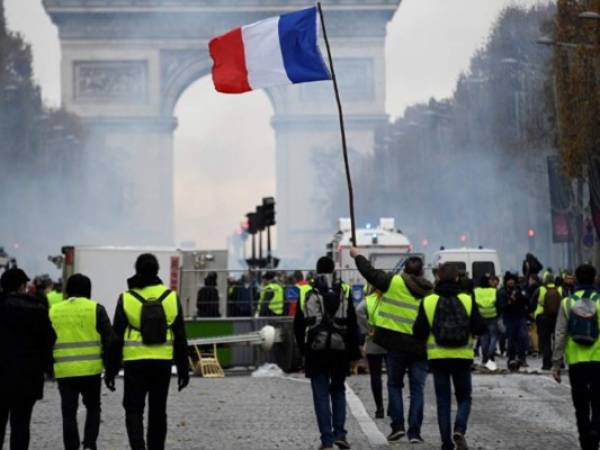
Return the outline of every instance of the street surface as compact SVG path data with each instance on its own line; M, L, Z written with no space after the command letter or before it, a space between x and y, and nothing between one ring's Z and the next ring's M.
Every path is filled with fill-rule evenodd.
M319 447L318 433L312 407L310 386L301 375L280 378L253 378L246 376L231 376L224 379L207 379L193 378L188 389L178 394L174 378L169 403L169 429L167 450L209 449L240 450L313 450ZM565 450L578 448L574 419L567 379L559 386L547 375L512 374L508 375L475 375L473 409L467 437L471 449L522 449ZM431 376L427 382L425 421L422 435L427 444L411 446L405 439L393 445L381 444L383 438L389 431L388 420L372 420L374 409L370 391L368 374L349 378L349 406L347 426L351 443L356 450L416 448L427 450L440 449L435 412L435 400ZM59 394L54 382L47 382L44 400L36 404L32 423L32 449L62 449L62 444ZM103 390L103 421L100 433L99 450L124 450L128 448L121 404L122 394L122 381L118 380L116 393ZM83 424L83 409L80 409L80 429Z

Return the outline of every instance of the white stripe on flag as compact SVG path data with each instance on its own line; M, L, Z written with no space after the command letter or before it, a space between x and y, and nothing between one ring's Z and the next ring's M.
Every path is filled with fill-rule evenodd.
M278 28L279 17L274 17L242 27L242 37L244 45L245 57L249 83L253 90L276 85L291 84L285 69L280 44Z

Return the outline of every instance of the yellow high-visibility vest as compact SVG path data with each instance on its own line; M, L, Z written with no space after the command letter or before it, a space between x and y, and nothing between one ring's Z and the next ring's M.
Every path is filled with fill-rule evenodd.
M382 296L379 301L379 305L375 314L375 326L410 335L413 335L413 325L416 320L421 301L412 295L403 279L400 275L394 275L387 291Z
M468 343L465 347L453 348L439 346L436 342L432 330L430 333L427 344L427 352L429 360L440 359L474 359L473 342L472 336ZM436 308L440 297L435 294L425 297L423 305L430 328L432 329L436 312ZM463 304L467 313L468 317L471 317L473 305L473 301L470 295L460 293L457 297Z
M480 313L484 319L493 319L497 317L497 293L496 289L491 287L485 288L479 287L474 289L475 300L479 308Z
M97 330L97 303L89 299L80 297L81 298L71 298L56 304L51 308L49 313L51 322L57 336L53 351L54 363L54 374L57 379L63 378L99 375L103 370L101 337Z
M142 302L136 298L129 292L123 292L122 297L124 310L127 317L128 323L124 338L123 361L144 360L173 360L173 333L171 328L178 314L178 305L176 292L172 292L161 302L164 310L167 323L167 338L165 343L156 345L144 345L140 329L141 325ZM163 295L168 288L160 284L138 289L134 289L133 291L148 301L157 301L160 296Z

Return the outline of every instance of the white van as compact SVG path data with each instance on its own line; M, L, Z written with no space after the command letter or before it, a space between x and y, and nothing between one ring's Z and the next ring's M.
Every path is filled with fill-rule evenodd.
M494 275L501 277L502 273L499 257L497 251L493 249L477 248L458 248L454 249L442 249L434 254L432 260L427 276L433 278L433 271L441 264L450 262L456 264L459 270L466 273L477 284L479 279L485 274Z

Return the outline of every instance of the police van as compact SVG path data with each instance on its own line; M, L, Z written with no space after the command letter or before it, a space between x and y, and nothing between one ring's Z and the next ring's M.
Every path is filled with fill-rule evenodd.
M476 282L485 274L499 276L502 274L498 252L494 249L480 248L459 248L449 249L441 248L438 252L434 253L431 263L428 268L427 275L433 281L436 268L445 263L451 263L455 264L460 272L465 274Z

